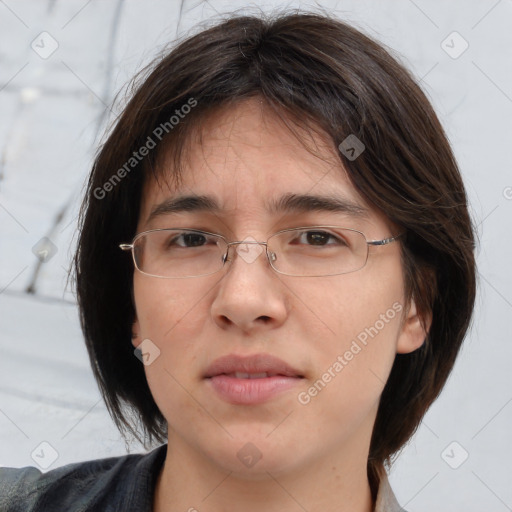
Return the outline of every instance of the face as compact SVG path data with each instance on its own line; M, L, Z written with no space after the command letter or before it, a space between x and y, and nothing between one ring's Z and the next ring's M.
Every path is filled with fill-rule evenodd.
M144 367L151 393L169 425L169 445L184 457L250 478L263 478L268 470L276 474L313 468L321 464L367 458L370 439L380 396L397 352L411 352L421 345L424 335L412 304L404 304L404 286L399 242L381 246L370 246L367 264L357 272L327 277L297 277L275 273L263 252L256 258L244 258L244 246L231 246L229 262L216 274L195 278L163 279L134 272L136 314L134 346L149 339L156 358ZM263 241L278 230L302 226L335 225L362 231L368 240L379 240L397 234L395 227L361 198L349 180L332 144L318 136L313 137L321 158L310 153L279 120L257 100L250 100L211 118L204 126L201 142L192 139L182 183L179 187L151 182L145 187L137 232L161 228L195 228L222 235L230 241L254 240ZM361 208L342 211L305 210L271 211L266 206L288 194L334 197ZM149 220L151 212L164 201L187 195L210 196L218 205L218 210L163 211ZM245 246L246 252L260 246Z

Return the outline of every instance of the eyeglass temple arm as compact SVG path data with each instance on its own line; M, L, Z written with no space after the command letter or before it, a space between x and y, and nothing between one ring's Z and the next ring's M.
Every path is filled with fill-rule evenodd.
M403 232L393 237L389 237L382 240L375 240L367 241L367 244L370 245L379 246L386 245L395 241L398 237L402 236Z

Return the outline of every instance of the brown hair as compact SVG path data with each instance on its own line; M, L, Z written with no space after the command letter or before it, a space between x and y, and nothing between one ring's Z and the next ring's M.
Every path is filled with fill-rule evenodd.
M388 381L382 395L370 447L368 473L374 494L385 466L416 430L425 412L439 394L453 366L470 321L475 295L474 233L467 206L465 190L447 138L427 98L406 69L379 44L343 22L324 15L295 13L270 16L233 16L180 42L174 49L158 58L138 77L140 82L95 159L81 211L79 242L74 262L81 323L95 376L111 415L122 433L127 431L149 442L165 440L167 424L152 398L141 363L134 356L130 339L135 310L132 299L133 265L117 246L135 236L143 185L150 176L159 177L159 158L172 152L176 179L180 172L184 145L191 130L201 124L207 114L256 95L295 126L308 126L327 134L336 146L352 133L365 144L366 150L354 161L339 155L355 188L407 234L401 239L407 300L413 297L423 318L433 317L429 333L422 347L411 354L397 355ZM162 125L166 127L156 148L136 162L130 159ZM193 105L176 125L169 120L183 111L183 105Z

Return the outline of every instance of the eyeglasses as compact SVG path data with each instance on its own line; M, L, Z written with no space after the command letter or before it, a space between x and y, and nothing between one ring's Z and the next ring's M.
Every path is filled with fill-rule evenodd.
M252 263L264 251L261 246L265 246L267 258L271 266L276 272L290 276L305 277L315 277L339 275L354 272L363 268L366 264L368 258L369 246L381 246L394 242L400 235L379 240L367 240L363 233L354 229L334 226L310 226L282 230L270 236L266 242L260 242L249 237L245 240L229 242L221 235L200 230L184 228L158 229L142 232L136 235L131 244L119 244L122 250L131 252L136 269L149 276L164 278L185 278L207 276L220 271L229 259L229 247L236 246L236 253L248 263Z

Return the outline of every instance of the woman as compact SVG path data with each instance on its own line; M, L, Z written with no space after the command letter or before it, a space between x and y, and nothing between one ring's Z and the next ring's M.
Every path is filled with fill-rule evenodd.
M444 131L425 96L408 72L379 45L339 20L313 14L287 14L271 17L233 17L185 40L150 66L95 160L82 209L80 237L75 259L76 283L83 331L95 375L112 417L122 432L134 434L149 445L162 444L149 453L66 465L43 475L34 468L0 469L2 510L69 510L218 511L234 508L245 510L323 510L361 512L401 511L385 476L392 456L407 442L446 382L469 324L475 296L474 238L463 184Z

